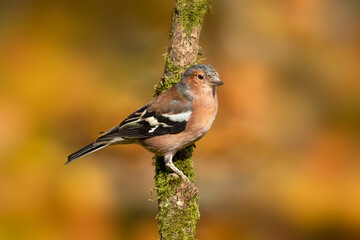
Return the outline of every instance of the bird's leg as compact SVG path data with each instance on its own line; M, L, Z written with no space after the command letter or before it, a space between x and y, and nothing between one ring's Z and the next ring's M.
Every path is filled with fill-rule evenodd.
M173 156L174 155L165 155L164 157L165 165L173 170L177 175L181 176L184 181L189 182L191 181L184 175L184 173L175 166L172 160Z
M183 181L182 185L181 186L178 190L178 204L185 201L185 202L192 198L197 192L198 194L198 190L195 186L184 174L184 173L175 166L172 160L173 156L172 154L170 155L165 155L164 157L165 165L173 170L177 175L182 177Z

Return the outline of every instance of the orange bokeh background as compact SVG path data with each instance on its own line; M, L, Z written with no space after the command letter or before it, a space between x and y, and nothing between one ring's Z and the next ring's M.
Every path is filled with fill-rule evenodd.
M340 1L328 0L248 1L214 0L212 13L206 15L201 41L206 63L216 68L225 84L218 88L219 100L219 112L211 131L198 143L194 156L200 199L201 219L198 224L196 238L201 239L330 239L360 239L360 4L356 1ZM95 139L100 131L104 131L116 125L131 112L152 98L154 85L160 80L164 65L163 55L168 44L170 23L173 1L54 1L35 1L9 1L0 5L0 239L158 239L155 217L157 213L156 194L152 194L154 170L152 163L152 155L138 146L117 146L102 150L65 167L66 156Z

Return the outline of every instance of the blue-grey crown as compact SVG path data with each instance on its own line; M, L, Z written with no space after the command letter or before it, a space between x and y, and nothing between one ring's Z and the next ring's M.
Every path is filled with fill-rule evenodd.
M186 69L184 73L183 74L181 79L183 79L191 75L194 70L197 69L201 70L202 71L211 78L215 76L218 77L219 77L218 73L217 72L214 68L209 65L201 64L196 64L198 65L193 65Z

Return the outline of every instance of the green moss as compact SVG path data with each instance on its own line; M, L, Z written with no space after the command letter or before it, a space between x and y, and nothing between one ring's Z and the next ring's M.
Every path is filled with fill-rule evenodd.
M183 182L182 178L176 178L168 174L172 173L170 169L167 169L163 160L163 157L155 156L154 159L154 164L156 168L155 183L155 187L157 191L157 196L159 203L159 212L157 216L158 222L159 233L161 233L164 239L194 239L194 236L196 228L196 223L200 216L198 208L198 195L191 195L189 200L184 202L185 205L180 207L176 203L177 199L173 199L178 195L178 190ZM193 146L190 146L178 152L174 157L174 164L189 177L190 181L194 182L195 178L195 173L191 155L193 151Z
M187 36L189 36L195 26L201 26L201 25L203 21L204 14L209 11L211 5L209 0L195 0L191 1L187 0L178 0L177 3L177 11L179 12L180 16L180 22L181 24L184 28Z
M166 90L180 81L181 77L181 75L188 66L182 67L174 65L170 58L168 53L167 53L163 55L166 63L166 67L165 72L168 73L162 79L155 87L154 97L160 94Z

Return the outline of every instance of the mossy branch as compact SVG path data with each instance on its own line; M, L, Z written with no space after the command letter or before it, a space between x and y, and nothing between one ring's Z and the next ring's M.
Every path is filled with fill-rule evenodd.
M182 178L177 178L171 175L171 170L166 168L163 157L154 156L155 174L155 186L157 193L159 212L157 217L158 221L159 239L194 239L196 224L199 217L197 189L191 188L183 182ZM170 42L168 51L165 55L165 66L164 73L160 81L155 87L155 91L154 96L158 95L175 84L180 80L181 73L188 67L198 62L198 57L201 50L199 46L199 39L204 16L211 6L209 0L176 0L174 8L170 33ZM173 160L175 165L187 176L191 182L195 183L195 172L192 159L192 155L194 144L182 150L178 151Z

